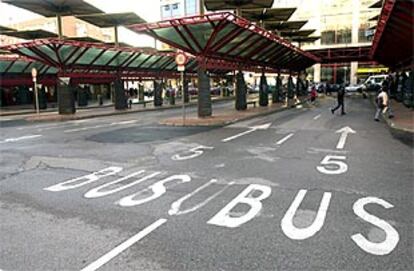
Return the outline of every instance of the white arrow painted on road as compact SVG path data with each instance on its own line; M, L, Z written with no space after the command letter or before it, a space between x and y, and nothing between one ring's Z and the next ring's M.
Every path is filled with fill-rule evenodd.
M338 143L336 147L338 149L343 149L345 145L348 134L353 133L351 134L355 134L356 132L348 126L346 126L336 131L336 133L341 133L341 135L339 139Z
M273 123L268 123L264 124L255 126L249 127L250 129L246 131L235 135L224 139L223 138L222 142L228 142L233 140L237 138L251 133L258 130L264 130L268 129L271 125Z

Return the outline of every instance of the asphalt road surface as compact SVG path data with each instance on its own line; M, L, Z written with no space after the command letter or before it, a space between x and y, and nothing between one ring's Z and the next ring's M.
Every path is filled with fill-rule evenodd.
M33 123L2 121L0 131L0 271L17 270L413 270L413 148L392 137L384 122L373 122L374 110L366 99L347 99L347 116L332 115L329 109L334 100L326 99L317 106L307 106L245 121L224 127L198 128L165 127L157 124L159 119L180 114L180 110L157 111L67 122ZM215 105L215 107L232 106L229 102Z

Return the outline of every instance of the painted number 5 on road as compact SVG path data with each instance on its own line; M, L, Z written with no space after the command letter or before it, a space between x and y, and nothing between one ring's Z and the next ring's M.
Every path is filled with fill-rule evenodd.
M340 160L346 160L346 157L344 156L326 155L321 162L321 166L317 166L317 170L322 173L324 174L333 175L342 174L348 171L348 165L344 162Z

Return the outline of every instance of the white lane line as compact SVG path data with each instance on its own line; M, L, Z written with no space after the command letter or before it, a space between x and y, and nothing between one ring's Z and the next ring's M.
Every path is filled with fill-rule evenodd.
M14 138L8 138L4 140L0 141L0 145L2 143L6 143L15 142L28 139L31 139L43 136L41 135L27 135L29 136L25 136Z
M246 131L240 133L233 136L231 136L222 140L222 142L228 142L245 135L249 134L258 130L264 130L268 129L271 125L273 123L265 123L267 124L258 125L250 127L249 127L250 129Z
M4 117L0 118L0 121L10 121L13 119L7 118L2 118ZM1 271L1 268L0 270Z
M314 120L316 120L320 118L321 116L321 114L316 115L313 119Z
M276 145L280 145L282 144L286 141L295 134L293 133L291 133L289 134L283 138L276 142Z
M138 233L119 245L98 259L82 269L81 271L92 271L96 270L105 264L131 246L143 238L150 233L163 224L168 220L166 219L159 219Z

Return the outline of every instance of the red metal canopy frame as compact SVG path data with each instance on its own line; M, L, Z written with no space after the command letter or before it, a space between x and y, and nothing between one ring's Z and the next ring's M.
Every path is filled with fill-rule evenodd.
M364 61L370 61L370 57L369 53L372 46L363 46L361 47L348 47L330 48L311 50L308 51L317 56L321 58L321 63L325 64L332 63L341 63L357 61L359 62Z
M397 69L414 67L413 50L414 28L414 1L392 0L385 0L378 22L378 24L370 53L371 58L387 66Z
M229 12L216 13L179 18L152 23L141 24L128 26L128 28L138 33L144 33L154 37L169 45L187 52L201 58L209 58L233 62L235 66L240 65L255 67L266 67L277 70L287 70L300 71L320 61L319 58L308 52L303 51L284 39L271 32L260 27L243 18L237 16ZM156 33L157 31L169 28L176 33L185 43L175 42L172 37L170 38L166 35L162 36ZM211 32L205 32L191 31L191 26L207 26L211 28ZM197 39L194 35L204 35L208 36L204 46ZM223 47L228 46L231 44L235 45L223 52ZM240 51L240 47L245 48ZM231 31L227 31L230 27Z

